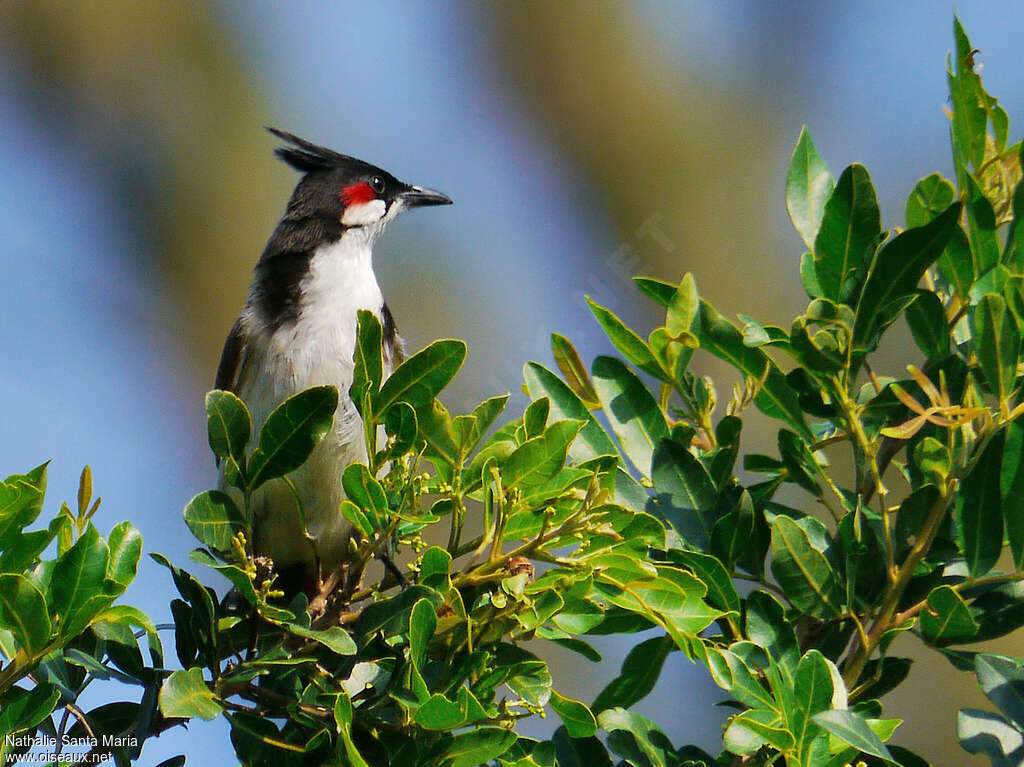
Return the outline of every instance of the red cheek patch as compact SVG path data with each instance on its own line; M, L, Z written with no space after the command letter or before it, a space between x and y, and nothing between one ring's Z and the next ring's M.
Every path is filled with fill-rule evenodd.
M345 207L371 202L376 196L369 184L365 182L357 182L343 188L339 194L339 199Z

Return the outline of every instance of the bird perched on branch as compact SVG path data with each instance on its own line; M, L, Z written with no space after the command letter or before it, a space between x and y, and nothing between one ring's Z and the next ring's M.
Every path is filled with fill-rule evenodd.
M267 129L288 144L275 150L278 157L303 174L256 266L247 302L227 337L216 377L216 388L234 392L249 406L255 433L273 409L290 396L313 386L329 384L337 387L340 398L332 427L303 466L288 476L296 493L281 480L270 480L253 493L255 553L272 558L278 572L285 572L309 593L320 575L336 567L343 558L351 528L340 512L343 470L350 462L367 462L366 445L360 416L348 395L353 375L358 310L374 311L383 326L384 376L401 360L402 344L372 267L373 244L388 223L407 208L452 204L452 200L438 191L404 183L376 166L316 145L281 130ZM307 530L314 543L304 535L295 496L300 497Z

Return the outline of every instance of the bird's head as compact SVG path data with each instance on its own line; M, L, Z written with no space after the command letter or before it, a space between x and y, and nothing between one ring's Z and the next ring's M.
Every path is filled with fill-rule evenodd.
M386 224L404 210L415 207L452 204L452 200L441 192L403 182L381 168L311 143L292 134L269 127L271 133L289 144L275 150L277 156L292 167L305 174L292 195L285 218L295 220L317 219L327 232L339 237L346 230L359 229L374 237Z

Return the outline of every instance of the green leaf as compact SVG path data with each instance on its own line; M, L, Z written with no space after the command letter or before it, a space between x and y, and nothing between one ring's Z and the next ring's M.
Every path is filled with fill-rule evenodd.
M665 380L667 376L653 355L646 342L638 335L624 324L614 313L592 301L588 295L586 299L592 311L608 337L624 357L632 364L650 374Z
M207 417L208 440L212 451L218 459L234 461L237 468L244 465L245 449L251 435L252 424L250 414L244 403L232 391L214 390L206 394L205 405Z
M946 320L944 307L941 301L934 292L919 290L915 299L906 309L905 315L915 343L928 359L940 359L948 354L950 342L949 335L950 329Z
M338 392L334 386L319 386L301 392L287 399L270 414L260 431L258 445L250 460L248 482L249 489L254 490L268 480L282 476L301 466L331 427L338 402Z
M867 169L855 163L844 170L826 204L821 224L814 242L815 273L824 298L839 302L847 299L850 293L847 282L850 277L864 270L881 233L880 216L876 195Z
M0 485L0 550L6 549L14 545L24 527L34 521L40 512L43 498L43 491L24 480L11 477Z
M551 337L552 352L558 367L564 377L569 389L578 398L589 408L598 407L599 402L588 372L575 347L568 339L554 332Z
M877 252L871 265L857 305L853 336L855 348L865 350L871 348L881 330L895 319L888 308L900 299L913 294L924 272L942 253L956 228L961 206L957 201L931 222L921 227L907 230L889 241Z
M973 67L973 50L959 20L954 17L954 35L956 47L948 67L949 90L953 108L952 131L955 164L961 183L969 165L979 170L984 157L987 128L987 114L984 107L984 93L980 79Z
M874 732L863 718L848 710L831 710L821 712L813 716L814 722L842 741L865 754L881 759L896 767L900 767L884 744Z
M441 754L439 763L445 764L449 767L475 767L498 757L507 751L517 740L516 734L504 728L496 727L484 727L455 735Z
M234 534L246 529L245 520L232 499L225 493L215 490L209 490L200 493L191 499L183 511L186 524L199 541L217 551L230 551Z
M821 224L827 200L832 192L834 183L833 179L817 150L806 126L803 126L791 159L787 174L786 193L786 204L792 223L808 247L812 249Z
M383 381L382 348L382 330L380 321L374 313L361 308L357 314L357 330L354 357L353 379L350 389L354 402L361 407L365 394L376 395ZM363 413L364 418L369 416Z
M681 445L672 440L662 438L654 452L651 467L651 476L656 494L648 505L648 511L672 526L683 539L699 549L707 549L713 527L719 516L717 508L717 491L709 475L700 461Z
M793 735L786 729L778 713L768 709L761 708L746 711L732 718L726 728L722 739L729 752L740 754L751 754L766 744L780 751L791 751L795 745Z
M384 424L388 435L393 439L393 443L384 454L389 458L396 458L403 455L411 449L415 441L418 429L418 421L415 411L407 402L397 402L384 415Z
M427 646L437 627L437 616L431 602L426 599L420 599L413 606L410 614L409 629L409 647L410 659L418 668L423 669L426 658Z
M536 362L528 362L524 367L524 378L531 398L536 399L546 396L550 401L550 418L554 421L568 419L582 421L583 425L577 438L569 448L569 456L575 461L584 461L603 455L619 455L615 445L587 407L575 393L551 371Z
M715 607L725 612L734 612L738 614L741 608L740 599L732 579L725 567L716 557L698 551L682 550L669 551L672 560L689 568L707 587L708 591L706 599Z
M51 634L51 623L47 611L45 598L37 587L22 574L0 574L0 627L11 632L19 643L29 654L34 655L46 646Z
M467 351L465 343L459 340L437 340L408 359L393 372L374 399L374 412L383 413L396 401L405 401L418 411L429 404L434 397L451 381L463 364Z
M597 730L597 723L594 715L588 707L580 701L562 696L556 691L552 690L549 704L562 721L570 737L575 738L583 738L595 735Z
M1000 475L1000 494L1007 539L1015 566L1020 570L1024 565L1024 424L1017 420L1007 426Z
M646 295L650 297L660 304L665 308L669 307L676 292L677 286L671 283L658 279L638 276L634 276L633 280L637 287Z
M59 628L61 636L68 639L77 635L88 623L95 613L106 607L113 598L104 596L103 587L108 565L108 548L94 526L90 523L74 545L56 561L50 585L50 614L59 618Z
M954 185L938 173L933 173L918 182L907 199L905 211L905 219L907 228L914 228L922 226L932 221L952 204L956 196Z
M774 597L763 591L755 591L747 598L745 632L748 639L764 649L776 663L787 669L795 670L800 656L798 643L792 625L786 618L784 608Z
M610 733L608 744L612 751L627 759L629 763L643 767L668 767L676 764L674 750L668 737L650 720L637 713L627 711L621 708L615 708L601 712L597 718L601 728Z
M975 670L977 674L979 686L984 693L1017 728L1024 730L1024 663L1019 659L995 654L981 653L975 657Z
M366 465L353 463L344 470L342 481L345 492L349 499L366 511L370 513L370 521L374 529L381 529L388 519L390 514L390 510L385 492L380 484L370 473Z
M969 297L973 285L980 272L974 262L967 236L961 225L957 224L938 261L937 266L940 274L953 285L956 294L965 300Z
M427 730L440 731L448 731L456 729L464 721L465 716L462 710L456 703L449 700L441 694L434 694L417 709L414 716L414 722Z
M795 706L785 712L788 721L798 747L806 752L811 740L817 735L816 729L809 722L815 714L830 709L835 687L829 661L816 649L810 649L800 660L795 673L793 691Z
M978 270L982 274L993 268L999 263L1000 253L999 238L995 216L991 203L985 196L973 174L964 173L962 177L967 200L966 208L968 224L967 232L973 258Z
M813 443L815 439L805 421L795 391L791 388L784 375L762 349L745 346L741 333L734 325L720 315L709 303L701 301L700 343L703 348L734 366L745 375L756 380L765 379L754 399L755 405L768 416L784 421L809 443Z
M958 508L963 550L971 576L977 577L985 574L996 564L1002 549L1003 515L1000 493L1000 478L1004 448L1004 435L1000 433L990 441L973 469L962 482L958 499Z
M666 327L668 334L674 338L679 338L692 331L700 311L700 302L693 273L686 273L673 295L666 314Z
M813 546L806 531L789 517L778 515L771 522L771 531L773 555L772 562L772 571L780 585L793 605L813 616L825 619L834 619L841 615L844 598L842 586L823 552Z
M523 417L523 426L527 439L533 438L542 434L547 423L550 407L550 401L546 396L532 401L527 407Z
M599 694L592 705L592 711L599 713L607 709L618 707L628 709L648 695L653 689L659 677L665 660L677 646L669 636L661 636L646 640L634 646L623 661L619 676L612 680Z
M920 614L920 624L923 637L930 645L941 646L969 641L976 635L979 627L971 613L970 609L959 594L949 586L939 586L929 593L924 610Z
M579 421L563 420L551 424L542 435L528 440L521 445L506 459L502 471L502 479L509 486L534 487L554 477L564 465L569 447L582 425Z
M618 438L624 453L645 477L651 470L651 463L655 448L661 440L669 437L664 417L653 396L637 375L618 359L599 355L592 365L592 374L596 390L615 434Z
M1011 313L1007 311L1004 299L999 295L989 293L982 297L973 314L974 335L978 360L989 387L1001 405L1005 404L1015 384L1020 338L1015 321Z
M0 700L0 737L4 738L26 730L33 730L49 717L55 707L60 696L60 691L49 683L41 682L28 691L15 687L10 688ZM21 761L16 758L10 763Z
M158 698L160 711L166 717L201 718L205 720L214 720L224 709L203 680L202 670L196 667L174 671L162 684Z
M142 539L138 530L128 521L123 521L114 527L108 537L108 547L109 553L107 565L107 578L120 586L123 591L134 579L142 550Z
M314 630L292 623L287 625L287 629L292 633L315 641L339 655L354 655L357 650L355 643L349 634L339 626L332 626L324 630Z

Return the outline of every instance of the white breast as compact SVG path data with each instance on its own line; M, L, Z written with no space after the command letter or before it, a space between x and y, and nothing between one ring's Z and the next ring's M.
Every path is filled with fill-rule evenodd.
M287 397L313 386L328 384L338 387L339 403L332 428L304 465L288 476L302 501L307 532L316 540L316 553L325 572L337 565L343 555L350 528L339 511L344 495L340 478L347 463L367 460L362 423L347 393L351 385L358 309L368 309L380 315L384 300L372 269L371 239L352 229L337 242L317 250L311 260L309 272L300 285L301 297L297 319L272 331L255 332L249 337L255 342L243 361L245 372L260 371L259 375L242 375L238 393L251 409L255 433L271 411ZM283 481L269 481L253 495L252 504L257 517L256 552L273 558L278 567L314 560L313 545L303 538L294 495Z

